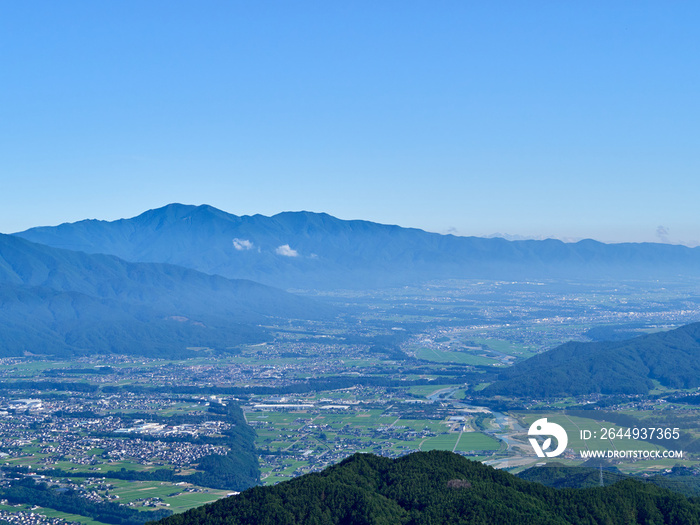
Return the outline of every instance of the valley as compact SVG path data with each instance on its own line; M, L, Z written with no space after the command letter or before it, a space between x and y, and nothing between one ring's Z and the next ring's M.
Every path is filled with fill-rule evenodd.
M204 347L189 348L189 357L163 358L116 354L62 359L58 356L19 356L0 359L0 467L3 473L0 498L28 478L103 505L116 502L141 513L128 518L134 523L149 519L149 512L180 512L259 483L271 485L326 468L359 451L397 458L415 451L447 450L515 473L541 463L527 441L527 425L546 415L565 427L571 439L567 453L555 459L564 466L584 463L578 452L586 447L610 448L609 441L593 443L573 437L582 429L627 428L635 422L680 428L685 449L683 458L612 462L621 473L655 475L680 464L696 473L700 452L693 443L700 437L696 407L683 401L696 389L671 389L659 385L648 395L592 395L528 398L482 395L504 370L570 340L613 339L663 331L700 319L700 303L692 281L660 285L638 282L620 283L437 281L425 285L375 291L294 291L341 313L330 320L290 319L258 326L271 336L266 342L239 344L224 350ZM616 442L617 449L668 450L674 444L645 441ZM80 515L63 508L45 514L91 524L95 515ZM245 463L218 465L216 460L233 454L249 455ZM11 511L31 510L28 502L8 499ZM604 411L628 416L629 420L605 419Z

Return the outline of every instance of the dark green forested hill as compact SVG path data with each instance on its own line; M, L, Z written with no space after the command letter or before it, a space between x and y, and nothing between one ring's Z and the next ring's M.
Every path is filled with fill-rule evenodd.
M373 455L357 454L320 473L307 475L270 487L255 487L235 496L161 520L161 525L280 524L487 524L632 524L700 524L700 502L645 483L628 479L606 488L558 490L524 480L449 452L433 451L416 453L394 460Z
M550 463L545 466L529 468L516 474L519 478L540 483L554 488L583 488L600 486L601 478L604 486L611 485L624 479L628 479L633 476L624 474L614 467L606 466L602 469L592 466L570 466L557 463ZM697 497L700 493L700 481L694 469L681 466L677 466L667 471L644 478L644 482L656 485L690 497Z
M570 342L516 364L501 373L499 380L482 391L484 395L508 395L535 398L554 396L583 395L592 393L615 394L646 394L653 386L653 380L659 381L662 385L673 388L694 388L700 386L700 323L693 323L674 330L646 335L623 341L586 343L580 342Z

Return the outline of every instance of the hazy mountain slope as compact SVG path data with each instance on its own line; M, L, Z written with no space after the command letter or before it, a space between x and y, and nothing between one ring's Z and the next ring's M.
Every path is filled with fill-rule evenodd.
M619 342L570 342L516 364L502 372L499 380L483 390L484 395L500 394L533 397L540 397L597 393L613 394L617 393L632 394L648 392L653 385L652 378L665 386L680 388L694 388L700 386L700 323L694 323L670 331L646 335Z
M357 454L317 474L309 474L273 486L253 488L235 496L161 520L164 525L201 525L314 524L448 524L505 524L528 523L551 524L610 523L700 523L700 503L654 486L631 480L625 480L611 487L573 490L558 490L522 480L510 474L448 452L433 451L416 453L394 460L382 457Z
M457 237L357 220L344 221L323 213L287 212L270 217L259 215L239 217L211 207L172 204L162 208L148 211L136 217L110 222L91 220L51 227L34 228L16 235L38 243L91 253L109 253L130 261L167 262L233 278L245 278L286 288L301 286L337 287L394 284L436 278L532 278L555 277L579 278L632 277L656 278L680 275L700 275L700 249L658 244L625 244L609 245L590 240L569 244L554 240L536 241L509 241L495 238Z
M312 318L327 314L326 308L318 303L249 281L227 279L167 264L128 263L114 256L92 255L47 247L8 235L0 235L0 355L20 355L25 352L34 353L117 352L142 353L184 352L187 346L228 347L247 341L263 341L266 333L256 326L270 317Z

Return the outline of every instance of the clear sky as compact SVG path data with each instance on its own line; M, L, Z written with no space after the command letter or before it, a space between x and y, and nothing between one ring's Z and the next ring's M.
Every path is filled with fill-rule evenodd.
M0 3L0 232L90 218L114 220L173 202L209 204L236 215L304 210L465 235L511 234L611 241L663 241L700 245L700 2L591 1L489 2L478 1L172 1L30 1Z

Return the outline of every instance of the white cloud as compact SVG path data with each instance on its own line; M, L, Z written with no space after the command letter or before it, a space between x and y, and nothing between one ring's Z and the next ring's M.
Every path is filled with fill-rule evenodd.
M253 249L254 246L252 242L246 239L244 239L234 238L232 242L233 242L233 245L236 250L241 251Z
M275 251L278 255L280 255L290 257L296 257L299 255L297 251L293 249L287 244L278 247Z

